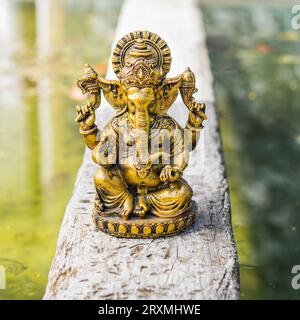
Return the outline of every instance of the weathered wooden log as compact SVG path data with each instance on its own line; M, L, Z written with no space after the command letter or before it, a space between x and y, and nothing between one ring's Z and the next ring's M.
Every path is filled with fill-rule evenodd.
M182 72L188 64L194 72L199 82L199 100L207 103L207 120L199 145L199 149L195 151L198 171L186 170L186 177L195 192L193 197L198 207L196 223L191 228L174 237L159 239L117 239L96 230L91 216L95 192L92 178L97 166L92 163L90 151L86 150L82 166L79 171L73 195L66 210L58 241L56 253L49 275L49 280L44 299L239 299L239 273L237 253L232 231L228 188L224 170L224 165L212 88L212 82L200 10L192 0L175 0L171 2L164 0L143 1L139 0L128 0L124 3L116 33L116 41L129 31L140 29L150 30L162 36L168 43L171 49L173 60L171 75ZM187 111L178 99L170 113L182 125L187 117ZM100 105L97 116L98 125L102 126L114 113L109 107ZM107 77L114 77L110 69Z

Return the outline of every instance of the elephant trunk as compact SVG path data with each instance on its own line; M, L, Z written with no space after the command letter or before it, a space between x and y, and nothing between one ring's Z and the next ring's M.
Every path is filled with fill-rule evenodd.
M135 113L135 125L136 129L140 130L144 130L147 134L149 132L150 124L150 120L149 111L145 108L139 110L139 108L138 107Z

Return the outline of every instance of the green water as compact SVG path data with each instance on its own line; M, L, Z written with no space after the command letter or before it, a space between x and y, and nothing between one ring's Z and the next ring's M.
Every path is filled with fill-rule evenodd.
M89 62L100 72L104 73L106 68L115 26L121 5L121 0L107 1L63 1L55 0L39 2L2 0L0 5L0 175L0 265L6 268L6 290L0 289L0 299L38 299L42 297L46 285L48 272L54 253L58 234L65 207L71 195L76 173L83 155L83 143L74 120L77 94L73 81L81 74L84 63Z
M231 196L234 229L241 266L241 297L251 299L285 299L300 298L300 291L293 290L291 286L291 270L293 265L300 264L300 221L299 217L300 205L299 193L300 183L300 30L296 31L291 28L291 6L265 6L261 5L241 6L222 6L208 5L203 8L203 14L212 69L215 81L215 94L221 122L221 129Z

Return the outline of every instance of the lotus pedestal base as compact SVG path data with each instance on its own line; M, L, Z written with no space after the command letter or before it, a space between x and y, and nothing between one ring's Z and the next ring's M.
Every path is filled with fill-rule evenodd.
M156 238L172 236L182 231L194 223L196 208L195 202L191 201L190 207L183 213L179 216L174 218L162 218L149 214L145 217L142 218L138 217L132 217L128 220L124 220L118 216L105 216L99 212L97 203L96 202L93 212L93 219L95 224L98 229L110 235L121 238Z

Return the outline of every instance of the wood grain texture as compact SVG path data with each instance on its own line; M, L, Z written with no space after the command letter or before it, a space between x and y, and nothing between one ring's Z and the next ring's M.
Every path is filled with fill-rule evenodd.
M49 280L44 299L239 299L239 273L237 253L232 231L229 195L225 172L216 111L213 101L210 72L200 12L192 0L177 1L177 5L171 5L165 0L144 1L127 0L124 5L116 33L116 41L125 34L130 27L132 18L140 19L141 25L140 29L148 29L158 33L168 41L168 37L175 39L180 32L175 28L182 28L189 23L188 27L191 31L186 39L179 38L183 57L185 51L194 50L193 55L186 61L178 61L175 69L183 69L183 65L188 64L195 72L197 78L201 70L197 69L200 64L206 71L200 76L203 82L207 76L208 89L202 86L202 95L206 98L208 119L199 145L194 153L196 161L186 172L185 176L195 192L193 198L198 204L196 223L192 227L177 236L161 239L117 239L96 230L93 224L91 216L94 197L93 175L97 166L92 163L90 151L86 150L82 166L79 171L73 195L67 207L58 240L56 254L49 275ZM177 101L170 114L180 121L186 119L186 112L182 102ZM98 122L101 126L113 113L106 104L98 109ZM176 20L181 10L187 10L186 19L168 29ZM146 15L156 6L160 6L155 15ZM161 18L168 8L168 14L163 21ZM110 69L108 77L113 76ZM156 24L156 30L150 29ZM160 27L165 35L159 32ZM155 21L161 21L159 26Z

